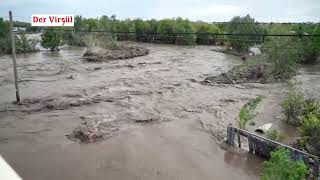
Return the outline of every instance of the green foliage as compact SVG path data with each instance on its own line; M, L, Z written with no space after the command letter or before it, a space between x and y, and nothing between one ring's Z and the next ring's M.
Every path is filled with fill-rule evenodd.
M309 152L315 155L320 156L320 117L314 114L311 113L306 116L302 125L300 129L300 134L302 137L302 138L307 145L312 147L312 152ZM310 147L309 150L310 151Z
M276 151L272 152L270 160L264 163L263 171L261 179L264 180L304 180L308 172L308 170L305 164L301 161L295 161L291 159L290 158L289 151L284 149L281 149Z
M245 129L245 127L248 121L253 119L255 116L256 115L255 110L258 104L262 101L262 97L260 96L258 96L258 97L250 101L242 107L239 113L239 126L241 129Z
M265 41L263 48L265 48L265 51L270 61L273 65L273 76L277 79L288 79L295 75L297 68L297 62L299 62L299 54L297 50L297 45L296 43L292 43L292 39L289 37L273 37L266 42Z
M319 101L312 97L309 97L305 99L305 101L303 111L303 115L308 116L306 115L312 114L320 118L320 103Z
M134 24L136 36L136 40L138 41L147 42L148 38L146 35L149 31L149 30L151 27L149 23L150 22L144 21L141 19L136 19L135 21L134 19Z
M86 46L85 41L84 36L85 38L86 33L82 32L72 31L65 31L62 36L63 42L69 45L74 46Z
M303 114L304 105L305 105L304 101L304 97L303 93L300 92L295 90L291 90L293 91L290 91L284 100L281 104L281 105L284 110L285 120L288 124L297 125L301 125L303 121L302 117L301 117Z
M157 32L158 33L160 34L160 38L159 38L161 42L165 43L174 44L176 40L175 27L175 23L174 19L165 19L160 21Z
M41 46L47 49L50 49L50 51L58 51L60 46L62 42L62 33L58 30L61 30L58 28L52 28L44 32L41 36L42 40L41 42Z
M21 36L16 36L16 52L19 53L29 53L39 51L39 48L38 50L37 46L39 42L40 41L34 40L36 39L26 38L28 37L24 34L19 35Z
M8 22L5 22L1 17L0 20L0 54L9 53L10 53L11 49L10 47L9 32L9 26Z
M175 42L176 44L187 45L194 45L196 40L196 35L191 33L195 33L195 29L194 29L192 24L189 20L185 19L185 20L181 18L177 18L176 21L175 29L175 33L177 33L176 41Z
M87 18L89 19L82 19L82 22L81 23L86 27L87 27L88 32L92 32L91 31L96 29L98 25L97 24L97 20L92 18Z
M135 40L135 32L134 34L135 28L135 23L129 19L125 19L124 21L119 21L117 25L117 32L121 32L118 34L117 35L117 40Z
M111 32L111 25L110 18L108 16L104 15L102 16L101 16L100 20L99 18L97 25L98 23L98 29L101 30Z
M264 31L263 30L255 21L250 15L245 15L247 16L241 17L237 16L233 18L232 19L228 24L227 27L227 32L231 34L260 34ZM236 35L232 36L228 36L231 47L239 52L248 52L248 48L256 44L261 42L261 38L260 37L248 36L239 36Z
M265 134L266 138L271 139L269 140L273 140L279 142L283 142L281 141L285 140L285 136L280 133L277 129L270 129L272 130L268 130Z
M298 43L298 47L297 50L301 59L300 60L301 63L307 64L311 64L315 62L319 56L320 54L320 37L297 37L299 38L295 38L297 43ZM316 26L318 27L315 27L312 33L313 34L320 34L320 25ZM303 31L302 34L306 32L304 31Z
M215 44L217 41L215 36L214 36L210 34L214 34L221 33L221 32L218 26L214 25L215 24L210 24L202 22L197 22L196 24L195 22L197 37L196 43L199 44Z

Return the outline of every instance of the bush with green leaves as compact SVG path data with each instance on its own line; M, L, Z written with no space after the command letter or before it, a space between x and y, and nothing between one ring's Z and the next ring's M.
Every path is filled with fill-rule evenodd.
M284 100L281 104L282 107L284 111L285 119L284 119L288 124L295 125L301 125L303 121L302 114L303 116L305 102L303 93L300 92L296 90L291 90L288 94Z
M319 156L320 156L320 117L314 114L310 113L304 119L304 121L301 127L300 128L300 134L306 146L309 153Z
M307 166L301 161L295 161L290 158L289 150L281 149L271 153L271 158L270 160L265 162L263 166L263 170L261 179L264 180L304 180L308 172Z
M51 51L58 51L59 49L59 47L62 43L62 33L59 28L51 28L47 30L41 35L42 40L41 42L41 46L45 48L50 50Z
M16 36L16 52L19 53L30 53L39 51L39 48L38 50L37 46L39 42L38 40L29 38L24 34L20 34L22 35Z
M277 129L272 129L267 131L266 132L265 134L266 138L267 138L271 140L278 141L276 142L281 142L285 140L285 136L280 133Z

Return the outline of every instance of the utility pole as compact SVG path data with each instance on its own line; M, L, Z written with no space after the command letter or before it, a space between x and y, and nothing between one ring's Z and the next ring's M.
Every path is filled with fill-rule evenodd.
M15 83L16 95L16 99L19 104L20 100L20 97L18 83L18 78L16 64L16 58L15 41L15 35L13 31L13 24L12 17L12 13L13 12L9 11L10 25L10 33L11 45L12 53L13 63L14 73Z

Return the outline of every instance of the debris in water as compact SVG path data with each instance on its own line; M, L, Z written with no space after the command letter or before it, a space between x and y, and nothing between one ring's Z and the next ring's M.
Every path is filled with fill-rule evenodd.
M70 134L66 136L71 140L81 143L91 143L104 139L111 137L117 132L119 131L119 127L116 126L112 124L112 122L105 120L98 121L92 120L86 120Z
M149 52L149 50L143 47L131 46L125 46L121 45L123 46L119 46L113 49L107 49L101 48L95 47L97 48L90 49L86 51L83 57L84 59L85 60L89 62L100 62L113 60L126 59L147 55Z
M272 126L272 123L266 123L268 124L263 124L265 125L261 126L255 130L255 132L264 133L269 130Z
M160 119L158 118L150 117L152 118L142 119L135 119L134 121L137 123L153 123L160 122Z

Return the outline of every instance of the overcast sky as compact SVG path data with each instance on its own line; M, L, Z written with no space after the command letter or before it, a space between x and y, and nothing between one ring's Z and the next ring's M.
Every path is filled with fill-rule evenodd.
M127 18L135 18L140 17L144 19L149 19L154 18L158 19L175 17L179 16L187 18L191 20L201 20L209 22L216 21L229 21L233 16L249 14L259 21L268 22L320 22L320 0L160 0L74 0L0 0L0 16L7 18L9 10L12 10L18 20L30 21L29 17L33 14L80 14L87 17L95 17L103 15L109 15L116 14L118 18L122 19Z

